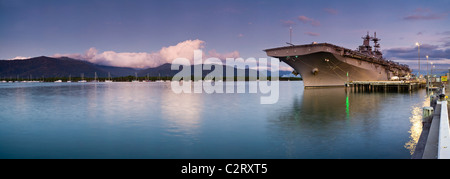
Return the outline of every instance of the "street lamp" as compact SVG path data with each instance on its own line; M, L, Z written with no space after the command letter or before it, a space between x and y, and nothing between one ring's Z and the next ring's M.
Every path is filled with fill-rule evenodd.
M426 54L427 64L427 77L428 75L428 62L429 64L428 60L429 56L427 55Z
M419 69L418 74L418 78L420 78L420 45L422 45L418 42L416 42L416 46L418 46L418 67Z
M428 62L429 64L428 59L428 57L430 56L426 55L427 63L427 78L426 76L427 87L429 87L429 82L430 84L429 80L428 67Z
M433 72L432 74L433 66L433 62L431 62L431 76L433 80Z

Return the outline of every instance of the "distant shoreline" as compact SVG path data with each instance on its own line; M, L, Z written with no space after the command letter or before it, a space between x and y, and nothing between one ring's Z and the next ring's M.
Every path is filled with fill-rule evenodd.
M132 82L133 80L144 81L154 82L159 80L170 81L172 80L172 77L138 77L137 80L135 76L124 76L122 77L115 77L110 79L114 82ZM54 82L58 80L65 82L69 81L69 77L61 77L63 78L55 77L50 77L48 78L36 78L32 79L20 78L6 78L0 79L0 81L5 82L10 82L8 81L16 82L16 81L20 82L25 81L30 82L28 81L49 82ZM302 81L302 78L298 77L278 77L280 82L281 81ZM236 81L255 81L259 79L254 78L250 80L249 77L245 77L245 80L240 80L244 78L242 77L234 77L234 81ZM72 77L71 76L70 81L75 82L82 80L82 78L80 77ZM97 78L96 81L103 82L109 78L105 78L103 77L101 78ZM96 79L94 78L83 78L88 82L93 81ZM269 82L271 79L270 75L267 79ZM226 78L223 78L222 81L227 81ZM202 77L202 80L205 80L205 77ZM190 78L194 80L194 77Z

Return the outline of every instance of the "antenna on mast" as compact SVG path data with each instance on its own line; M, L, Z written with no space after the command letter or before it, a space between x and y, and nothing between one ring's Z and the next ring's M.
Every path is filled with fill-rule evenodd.
M289 29L290 35L290 42L288 43L287 41L286 44L293 46L295 45L293 44L292 43L292 27L291 25Z
M290 42L292 45L292 25L290 28Z
M376 32L374 32L374 37L372 38L372 42L373 41L375 45L374 44L375 50L376 51L378 51L379 47L380 49L380 44L378 44L378 41L382 40L376 37Z

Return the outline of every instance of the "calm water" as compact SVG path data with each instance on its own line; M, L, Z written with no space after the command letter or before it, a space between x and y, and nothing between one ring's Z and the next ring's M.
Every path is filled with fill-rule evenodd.
M421 131L420 119L422 107L429 104L424 90L408 93L360 93L346 92L344 88L304 89L302 82L280 82L280 96L278 104L268 105L261 105L259 99L266 94L173 94L169 83L88 83L84 84L72 83L0 83L0 158L409 158Z

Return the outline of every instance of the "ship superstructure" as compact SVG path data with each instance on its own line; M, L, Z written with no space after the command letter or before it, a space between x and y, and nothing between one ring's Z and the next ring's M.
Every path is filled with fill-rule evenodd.
M376 37L376 32L372 38L367 32L367 35L362 37L363 43L357 50L353 50L327 43L316 43L301 45L294 45L264 50L268 56L278 58L295 69L294 73L300 74L303 79L305 87L332 86L343 86L346 82L355 81L385 81L390 79L395 76L401 77L410 75L411 69L406 65L384 59L380 49L379 38ZM374 46L369 45L372 40L374 42Z

